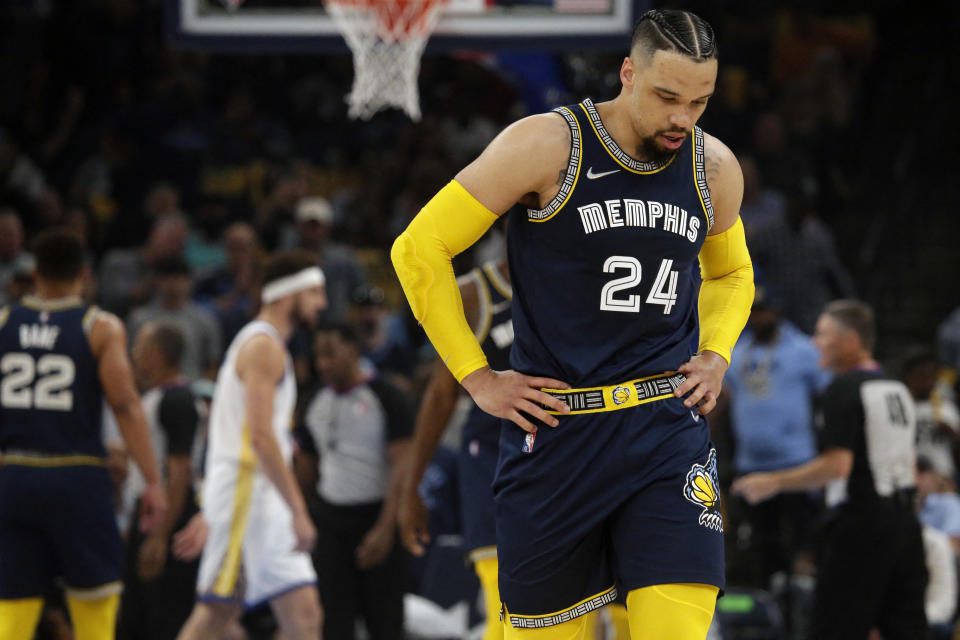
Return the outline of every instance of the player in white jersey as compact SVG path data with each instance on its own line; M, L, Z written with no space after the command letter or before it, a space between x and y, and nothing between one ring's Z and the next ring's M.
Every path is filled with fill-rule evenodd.
M261 311L232 341L218 375L211 413L202 506L203 518L209 526L198 576L198 602L179 635L179 640L204 640L218 636L220 631L239 618L244 609L269 601L285 640L319 639L321 611L316 586L316 577L308 551L314 546L316 532L291 469L292 443L289 433L296 402L296 384L291 359L284 346L298 322L313 325L326 302L323 274L310 254L292 251L278 253L269 260L265 269Z

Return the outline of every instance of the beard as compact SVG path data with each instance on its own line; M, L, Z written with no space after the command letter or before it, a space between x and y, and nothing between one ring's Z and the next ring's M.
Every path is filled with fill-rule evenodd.
M656 132L651 136L641 138L639 152L646 161L657 164L663 163L672 157L679 149L670 149L662 145L658 140L659 136L670 133L687 134L689 133L682 129L670 128L672 129L661 130Z

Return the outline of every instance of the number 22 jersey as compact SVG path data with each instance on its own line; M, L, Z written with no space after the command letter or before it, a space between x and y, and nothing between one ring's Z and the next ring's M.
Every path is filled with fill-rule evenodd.
M84 304L78 296L47 301L27 295L20 304L0 308L0 450L8 453L20 451L68 456L92 456L101 458L106 455L101 430L103 396L99 379L97 362L90 348L88 335L97 316L98 309Z
M564 178L557 195L541 210L514 211L510 216L507 237L512 284L515 339L511 353L511 367L524 373L558 378L576 387L604 385L678 369L694 354L698 337L697 301L700 281L698 255L714 218L704 171L704 134L697 126L688 132L680 149L660 162L639 162L623 151L609 135L594 105L588 98L583 103L554 109L566 122L571 132L571 150Z

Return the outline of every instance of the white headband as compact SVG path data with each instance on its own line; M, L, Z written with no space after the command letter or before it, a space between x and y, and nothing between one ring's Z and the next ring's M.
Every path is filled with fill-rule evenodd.
M290 275L275 279L264 286L261 295L261 299L264 304L272 303L282 298L325 283L325 278L321 269L316 266L312 266Z

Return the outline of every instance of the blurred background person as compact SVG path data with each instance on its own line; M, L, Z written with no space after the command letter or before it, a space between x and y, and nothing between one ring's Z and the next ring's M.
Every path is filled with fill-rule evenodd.
M311 497L318 537L314 558L324 610L323 638L354 639L357 621L362 619L371 640L403 639L404 635L403 600L407 559L397 536L396 519L400 488L399 467L406 456L413 427L413 413L407 396L383 379L369 377L361 367L358 335L348 325L328 325L316 331L315 346L317 368L326 384L308 400L297 434L301 452L296 466L303 493Z
M140 327L150 321L160 320L178 327L184 337L185 347L180 367L184 375L191 381L202 377L213 379L222 354L220 325L210 311L193 302L190 297L193 284L192 274L186 261L180 256L173 256L157 262L153 267L154 296L152 302L131 311L127 323L130 335L136 335Z
M952 478L956 478L958 453L960 449L960 412L952 399L944 395L938 387L941 367L937 357L931 350L922 349L914 351L907 356L902 366L902 379L913 396L917 413L917 453L928 461L939 474Z
M135 525L128 530L126 571L117 638L124 639L174 640L193 607L198 561L184 562L171 555L172 533L184 527L197 510L192 474L192 458L202 454L197 439L200 416L189 382L180 369L185 350L185 341L180 329L174 325L157 321L143 324L134 338L132 357L135 376L142 393L142 402L158 464L165 482L168 510L159 527L146 536ZM134 514L145 484L142 475L132 467L126 480L124 505Z
M810 338L782 316L782 303L771 289L759 285L749 320L736 346L725 379L731 427L734 438L734 468L738 475L787 469L812 461L817 455L813 405L816 396L829 380L829 374L819 368L819 355ZM822 499L818 492L786 492L753 506L741 501L731 507L734 524L731 529L737 547L748 549L748 555L730 569L755 570L753 575L740 575L738 579L768 589L774 574L813 573L811 549L813 526L821 509Z

